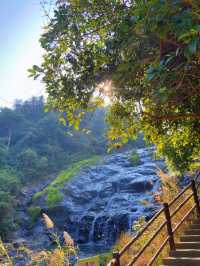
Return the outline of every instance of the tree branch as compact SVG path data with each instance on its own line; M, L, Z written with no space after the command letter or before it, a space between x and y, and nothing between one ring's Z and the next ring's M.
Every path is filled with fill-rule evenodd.
M147 112L142 112L142 116L150 117L152 119L156 121L168 121L185 120L189 120L187 119L194 120L200 120L200 114L168 114L160 116L153 115Z

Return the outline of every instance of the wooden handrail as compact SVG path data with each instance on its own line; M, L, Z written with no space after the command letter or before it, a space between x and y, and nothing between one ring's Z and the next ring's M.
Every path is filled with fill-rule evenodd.
M170 216L170 218L174 217L181 208L191 199L194 194L193 192L187 197L186 198L179 206L178 204L178 206Z
M185 221L192 212L196 209L198 215L200 218L200 208L199 199L197 193L197 189L200 184L200 182L197 181L200 176L200 170L196 177L192 180L190 184L185 187L173 200L168 203L164 203L163 206L142 229L138 232L134 238L130 241L118 252L113 252L113 258L109 265L120 266L120 259L129 248L133 246L136 241L140 239L143 235L153 223L161 214L165 214L165 220L154 233L139 250L133 257L127 265L128 266L132 266L141 256L146 249L151 243L159 234L164 227L167 226L167 231L168 235L164 240L162 244L158 249L147 265L148 266L152 266L155 261L168 242L171 250L175 249L174 238L174 234L177 230ZM179 212L182 207L186 205L193 196L195 203L189 210L175 227L176 228L172 228L172 224L171 219ZM188 191L190 188L192 191L178 206L171 214L170 208L176 201L180 199L182 195Z
M165 216L167 223L167 231L169 238L169 242L170 250L175 250L175 244L174 239L172 226L170 212L168 203L164 203L165 215Z
M174 199L169 202L169 206L173 205L187 190L191 188L191 183L185 187Z
M192 188L194 196L194 199L197 210L197 214L200 219L200 205L198 195L196 184L194 180L192 180Z
M120 256L122 256L127 250L130 246L132 246L135 241L137 241L137 240L146 230L158 217L162 212L163 214L164 208L161 208L152 218L145 226L145 227L142 228L130 242L119 252Z
M177 230L183 223L186 219L192 212L196 207L195 203L191 208L185 215L182 219L176 226L173 230L173 233L177 231Z
M200 170L198 170L194 179L195 183L197 180L199 176L200 178Z
M167 237L164 241L160 247L156 252L152 258L151 259L147 266L151 266L155 261L159 255L166 245L169 240L169 236L167 236Z
M127 265L129 266L133 265L134 261L135 263L136 261L144 251L155 238L157 236L167 223L167 221L166 221L162 223L153 235L145 244L140 250L134 257L130 263Z

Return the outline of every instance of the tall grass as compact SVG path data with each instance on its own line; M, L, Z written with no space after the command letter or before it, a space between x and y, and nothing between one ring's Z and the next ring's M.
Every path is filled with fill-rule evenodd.
M8 250L5 246L1 239L0 240L0 265L3 266L11 266L13 265L13 261L11 257L9 255Z
M17 258L21 256L27 263L25 264L28 266L69 266L70 264L71 257L77 258L77 249L72 238L67 232L63 232L63 237L64 241L61 245L60 236L52 231L51 235L52 241L56 246L53 251L48 250L44 250L36 252L31 250L26 247L22 246L16 250L12 246L6 247L0 239L0 266L14 266ZM44 224L47 230L52 229L55 227L54 223L51 219L47 214L43 213L43 218ZM10 250L14 255L12 258L9 254ZM17 262L17 265L21 265L22 262ZM22 263L24 266L24 261Z

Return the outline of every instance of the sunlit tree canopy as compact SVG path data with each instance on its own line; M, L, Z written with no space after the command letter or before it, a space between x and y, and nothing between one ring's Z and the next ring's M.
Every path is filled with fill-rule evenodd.
M199 0L100 0L63 0L57 2L54 8L54 12L40 40L41 44L45 51L42 64L38 66L33 66L29 73L35 78L40 77L44 83L48 94L48 106L60 110L63 115L63 120L68 121L70 125L78 129L85 112L94 110L97 106L102 104L105 97L109 97L110 108L107 119L110 124L108 135L112 147L118 147L136 136L138 132L143 131L146 139L156 145L158 153L166 158L169 165L174 168L180 170L187 169L200 154L200 4Z

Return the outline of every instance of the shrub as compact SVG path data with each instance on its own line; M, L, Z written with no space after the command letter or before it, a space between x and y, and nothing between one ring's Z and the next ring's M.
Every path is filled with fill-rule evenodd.
M139 154L135 151L134 150L129 158L129 161L135 166L140 164L141 162Z
M28 207L28 212L32 220L32 222L35 222L39 216L41 212L41 208L38 206L33 206L29 208Z
M58 202L59 204L60 200L61 202L64 196L62 192L61 192L56 188L51 188L51 190L49 190L47 195L46 202L49 208L52 208L56 206L57 204Z

